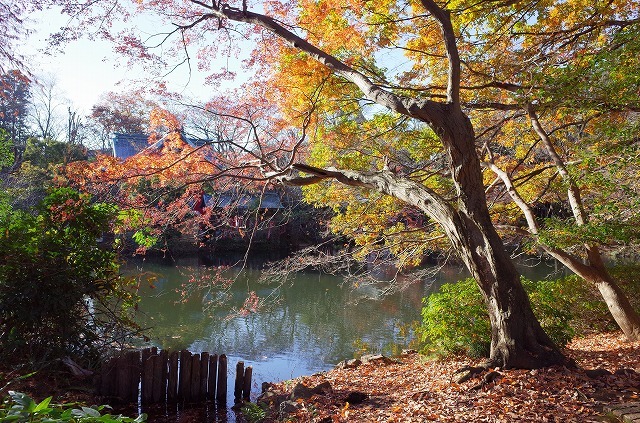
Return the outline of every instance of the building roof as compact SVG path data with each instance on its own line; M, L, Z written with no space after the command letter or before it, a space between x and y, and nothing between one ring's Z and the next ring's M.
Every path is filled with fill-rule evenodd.
M148 147L148 136L144 134L134 134L114 133L112 140L112 146L113 156L121 159L125 159L138 153Z
M112 151L115 158L125 159L134 155L149 147L159 149L163 146L164 137L159 140L151 147L148 142L149 136L141 133L132 134L124 133L114 133L112 140ZM188 138L182 132L181 136L184 141L193 148L196 148L204 146L211 142L210 140L195 138Z
M204 146L211 143L211 140L196 138L191 138L187 137L183 134L182 133L182 138L193 148L203 147Z
M237 193L227 192L214 196L208 195L204 195L205 206L217 208L232 207L239 209L247 209L255 207L259 207L261 209L280 209L284 208L278 193L273 191L260 194Z

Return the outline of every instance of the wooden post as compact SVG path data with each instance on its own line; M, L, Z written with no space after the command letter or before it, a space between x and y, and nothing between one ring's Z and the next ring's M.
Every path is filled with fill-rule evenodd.
M101 374L99 390L100 395L107 396L115 396L116 378L116 368L117 358L113 357L103 363L101 367Z
M153 372L152 399L153 403L164 402L166 394L165 382L162 378L163 372L162 367L167 364L164 359L166 355L159 354L151 357Z
M192 401L197 402L195 401L200 401L200 354L195 354L192 358L192 371L190 383L191 385L190 392L191 390L191 397Z
M251 386L252 378L252 366L248 366L245 370L244 374L243 387L243 399L247 401L250 401Z
M149 372L145 371L145 367L148 361L152 355L156 354L157 350L154 346L153 348L146 348L141 351L141 366L142 370L141 375L141 393L142 401L146 403L150 402L152 392L145 392L146 389L152 389L152 376L144 376Z
M185 401L190 401L191 397L190 392L191 368L191 353L185 349L180 352L180 374L178 391L179 395L178 396L180 400Z
M155 347L151 347L153 348L147 348L142 350L142 363L146 362L149 357L153 355L157 354L157 348Z
M154 362L152 358L156 355L149 356L143 363L142 380L141 388L142 386L142 401L144 404L148 404L152 402L153 396L153 386L154 366ZM143 350L143 357L146 355Z
M172 351L169 357L168 379L167 388L167 398L169 402L175 402L177 398L178 376L178 363L179 351Z
M244 381L244 361L238 361L236 368L236 374L234 388L234 403L240 402L242 398L242 393Z
M130 401L131 385L131 375L128 363L128 356L125 354L121 354L117 360L117 395L115 395L125 403Z
M221 354L219 358L218 369L217 375L218 375L217 381L216 398L217 403L221 405L226 405L227 385L227 358L225 354Z
M208 378L209 356L209 352L202 352L200 362L200 399L205 400L207 399L207 393L208 383L207 385Z
M207 399L214 400L216 397L216 388L218 372L218 356L214 354L209 357L208 385L207 392Z
M162 402L166 403L167 396L168 374L168 370L169 350L163 350L160 352L161 362L161 386L162 384L161 392L161 396Z
M139 396L139 389L141 374L141 364L140 351L134 350L128 353L128 360L131 375L130 378L130 390L129 401L137 403Z
M215 400L218 406L227 406L228 362L226 355L211 355L207 352L193 354L186 350L172 352L165 350L159 351L155 347L142 350L131 350L105 361L102 365L96 387L99 394L116 398L125 402L136 402L140 399L143 404L183 401L188 402ZM236 366L236 374L234 386L234 399L236 403L250 399L252 378L252 366L245 367L243 361L239 361Z

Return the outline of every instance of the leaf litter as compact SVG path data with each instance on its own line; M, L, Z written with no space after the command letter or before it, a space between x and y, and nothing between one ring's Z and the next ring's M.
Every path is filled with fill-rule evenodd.
M494 369L498 374L484 379L482 374L460 384L453 382L452 375L463 366L481 364L464 357L436 360L429 359L415 353L401 355L392 363L371 362L352 369L337 369L273 385L272 391L283 396L290 394L291 387L299 383L312 387L328 381L332 389L328 392L298 401L296 411L286 416L273 411L267 421L280 420L329 423L350 422L548 422L608 422L602 408L612 403L640 402L640 342L626 342L621 333L605 333L574 340L564 352L576 361L578 368L555 367L533 370L510 370ZM362 403L351 404L344 400L353 392L366 394ZM598 368L596 375L588 372Z

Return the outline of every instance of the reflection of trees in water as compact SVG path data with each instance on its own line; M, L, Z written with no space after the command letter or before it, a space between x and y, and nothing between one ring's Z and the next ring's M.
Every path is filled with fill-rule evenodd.
M240 274L235 270L229 272L236 280L227 293L227 301L219 307L208 309L202 295L193 295L182 303L176 289L187 279L183 268L146 262L141 268L158 276L154 290L143 284L140 323L144 326L154 326L149 335L162 348L178 349L187 348L194 350L233 355L246 360L268 363L273 357L285 357L313 368L325 367L352 356L358 345L368 345L370 352L383 352L392 342L407 346L409 340L403 338L401 327L419 319L423 298L444 283L462 279L467 276L457 268L445 267L429 282L415 283L398 292L371 300L365 298L378 296L372 290L385 291L384 283L364 286L360 289L342 288L342 278L309 273L297 275L292 284L279 287L258 282L259 272L249 268ZM230 310L241 307L249 291L256 291L260 297L269 299L265 307L256 313L227 320ZM178 261L180 266L193 266L195 272L206 272L198 258ZM529 271L548 274L549 268L535 267Z
M275 356L289 356L300 362L308 363L313 367L331 364L353 356L356 342L365 343L371 347L372 352L381 352L390 342L405 344L409 342L401 337L398 329L401 325L419 319L422 298L425 294L425 284L413 284L403 291L375 300L352 301L362 295L341 286L341 278L314 274L299 274L291 285L278 287L258 283L258 271L244 271L230 289L228 303L206 312L201 297L193 296L183 303L179 303L180 295L174 291L184 280L185 276L175 267L154 265L147 263L144 267L161 275L158 285L163 288L142 290L144 298L140 306L142 325L154 326L150 333L152 339L164 348L178 349L187 347L196 350L230 354L254 361L264 361ZM231 309L240 307L250 289L262 297L268 297L277 288L278 297L269 300L264 309L246 316L226 319Z
M265 334L270 340L268 348L273 348L276 352L286 350L295 352L312 360L320 360L325 363L334 363L353 356L356 341L361 341L367 344L377 353L391 342L406 343L407 340L399 338L399 325L418 319L423 294L422 287L417 284L406 291L376 301L362 300L354 304L351 300L352 294L348 289L340 287L336 278L320 281L307 278L297 281L289 288L283 291L282 312L266 315L262 318L256 318L255 324L260 326L258 331ZM255 351L260 355L260 347Z

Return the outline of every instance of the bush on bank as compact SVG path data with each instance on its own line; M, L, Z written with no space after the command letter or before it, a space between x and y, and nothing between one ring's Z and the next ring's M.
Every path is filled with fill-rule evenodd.
M89 196L64 187L51 191L38 207L25 211L12 208L8 198L0 198L0 345L0 357L6 362L19 361L33 365L66 356L77 357L89 357L102 347L122 339L135 329L130 313L137 301L131 282L120 275L117 255L112 246L103 246L97 241L118 220L118 209L112 205L93 202Z
M490 327L489 318L479 290L474 279L470 278L458 282L443 285L437 293L423 299L422 321L417 330L423 353L440 356L464 354L474 357L488 357L490 345ZM613 330L617 328L598 292L574 274L554 280L532 281L523 278L522 281L530 297L534 312L545 330L559 346L564 346L575 336L582 336L591 333ZM629 295L633 305L640 304L640 266L625 265L611 269L611 273Z

